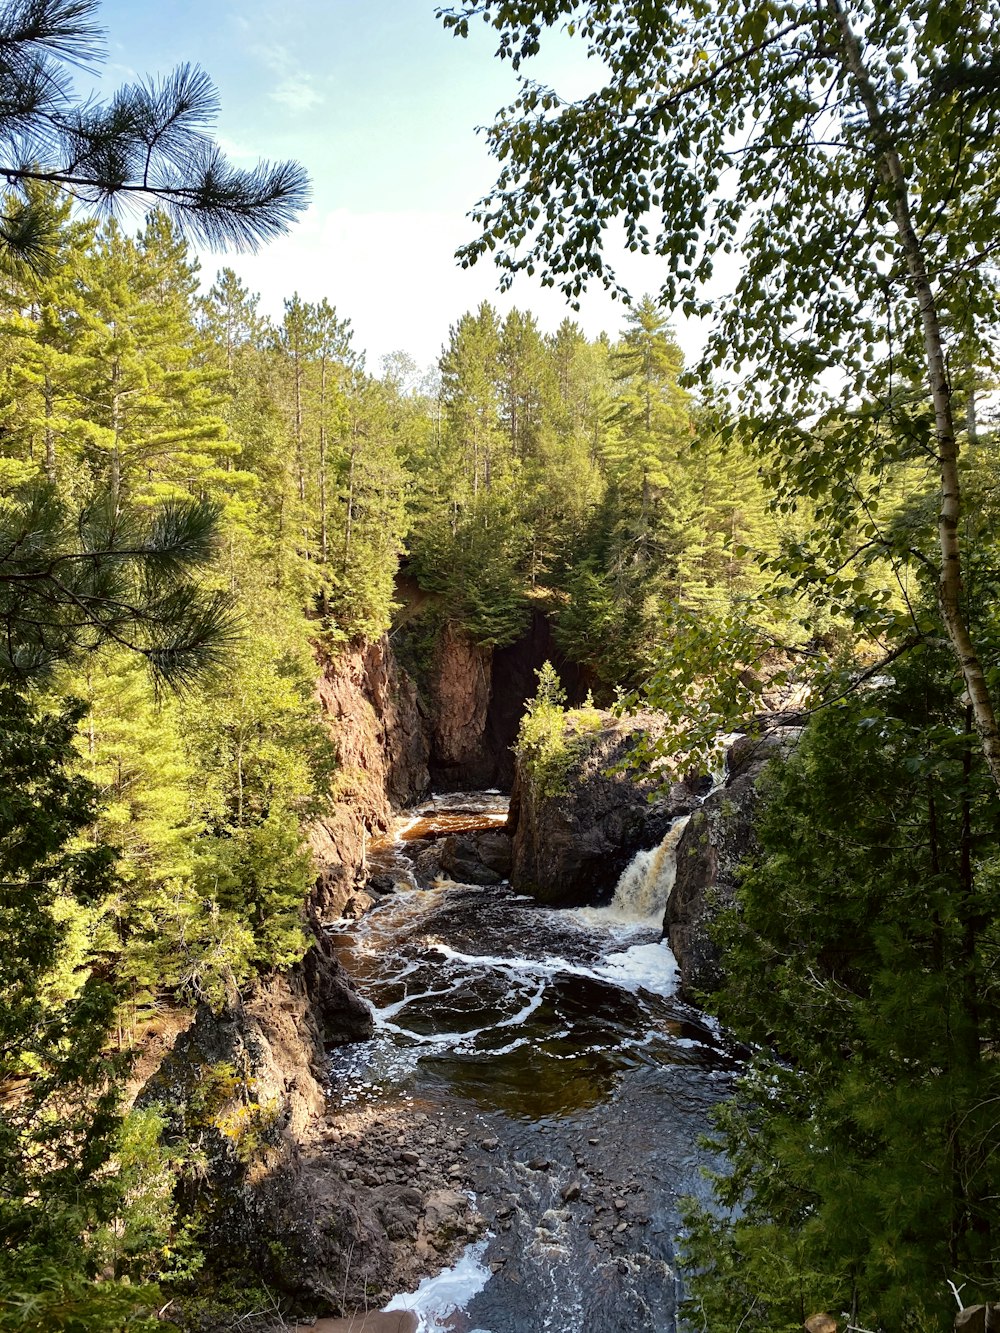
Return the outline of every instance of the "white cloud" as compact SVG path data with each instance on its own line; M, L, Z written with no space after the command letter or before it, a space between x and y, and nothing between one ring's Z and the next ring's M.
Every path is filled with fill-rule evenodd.
M269 98L294 113L303 113L323 104L325 100L324 96L313 88L307 76L299 75L281 83L268 94Z
M614 337L624 322L622 306L598 288L582 299L580 312L572 312L559 294L530 280L517 280L513 294L498 294L496 269L484 261L469 271L459 268L453 256L457 246L472 235L472 223L455 215L402 209L397 212L356 212L345 208L323 211L313 205L290 235L279 239L255 256L233 256L220 261L234 268L253 291L260 291L263 309L275 319L281 318L283 299L297 291L306 300L328 299L354 325L356 345L367 353L367 366L376 371L382 355L403 348L423 366L435 362L452 324L482 301L491 301L503 314L513 306L532 310L543 329L552 330L567 316L577 321L591 337L605 330ZM632 263L627 255L618 267L636 293L657 287L658 262ZM681 328L681 340L692 352L702 339L696 328ZM220 262L217 256L203 257L203 273L210 282Z
M257 40L248 45L249 52L263 64L279 81L267 94L269 99L294 114L299 114L314 110L325 102L325 97L314 85L312 76L286 45L279 42L268 45ZM241 22L240 26L245 29L245 23Z

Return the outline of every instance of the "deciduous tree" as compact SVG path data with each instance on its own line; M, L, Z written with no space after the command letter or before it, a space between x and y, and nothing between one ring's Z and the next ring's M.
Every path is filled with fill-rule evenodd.
M519 272L536 273L575 300L591 277L622 290L602 245L609 224L621 224L629 248L664 260L662 298L669 307L715 318L705 365L731 374L748 434L760 443L790 504L804 493L821 500L820 521L837 526L860 463L880 469L892 463L892 433L904 420L937 475L937 587L943 623L973 707L977 731L995 781L1000 785L1000 732L988 677L971 630L962 579L960 433L951 391L973 365L990 363L996 296L997 218L1000 186L996 67L999 12L995 4L878 3L738 0L685 0L671 5L635 0L466 0L441 11L446 26L462 36L478 16L500 33L499 54L520 69L539 49L545 29L560 24L585 43L601 85L575 101L529 78L489 131L489 147L503 164L494 191L473 211L482 233L459 252L466 265L492 254L506 284ZM742 261L732 296L712 301L704 291L721 258L737 250Z

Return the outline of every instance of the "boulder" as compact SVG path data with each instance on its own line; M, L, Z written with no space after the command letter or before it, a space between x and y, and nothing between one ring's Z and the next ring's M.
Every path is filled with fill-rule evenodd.
M445 1250L454 1238L466 1230L469 1210L469 1198L464 1194L452 1189L439 1189L429 1194L425 1202L423 1220L423 1231L429 1243L439 1250Z
M336 955L330 938L320 933L300 964L303 982L308 999L312 1017L317 1026L321 1044L326 1047L370 1039L373 1032L373 1018L370 1008L354 989Z
M512 840L510 834L504 829L480 831L471 835L477 852L484 865L504 878L509 877L512 867Z
M710 925L719 912L733 903L742 862L755 851L754 817L758 796L758 778L770 758L789 753L799 741L802 726L783 726L756 737L738 736L727 755L727 775L724 785L714 790L692 814L677 846L675 883L666 907L664 933L679 964L682 996L689 999L718 985L721 978L718 950L710 937Z
M510 835L502 831L487 831L447 836L441 843L438 860L440 870L456 882L487 886L499 884L510 875L512 860Z

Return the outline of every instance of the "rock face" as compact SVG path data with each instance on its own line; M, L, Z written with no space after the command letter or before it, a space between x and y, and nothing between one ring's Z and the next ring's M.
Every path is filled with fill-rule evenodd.
M571 703L581 702L587 690L580 669L565 660L554 640L549 622L539 610L534 610L522 636L503 648L477 645L453 624L443 623L428 654L424 614L434 615L433 603L424 594L422 602L410 586L401 590L402 599L421 609L404 624L399 642L423 642L416 651L401 653L418 678L430 744L429 769L435 790L443 791L494 788L509 790L514 778L513 748L526 701L534 695L537 687L536 671L547 661L555 663Z
M377 643L353 646L326 662L316 691L338 749L339 770L333 810L312 828L309 841L321 871L312 905L314 915L326 920L349 912L351 899L361 891L364 879L366 835L385 831L390 825L394 808L417 802L427 794L430 784L428 765L430 746L427 721L413 683L397 665L386 637Z
M765 763L777 754L787 754L797 743L803 729L798 726L779 726L757 739L747 736L738 737L728 753L726 783L711 794L693 813L677 847L675 883L665 913L664 933L679 963L682 995L688 999L717 985L721 977L718 952L708 933L717 912L733 903L741 863L755 850L754 817L758 797L757 782Z
M508 826L513 836L512 886L554 906L592 905L608 899L626 865L638 850L654 846L661 841L674 818L693 809L709 784L707 778L676 781L665 795L656 795L664 776L632 771L612 772L645 735L655 734L659 723L653 714L621 720L604 713L602 727L581 738L582 752L566 776L563 795L539 794L529 775L519 769L515 781Z
M547 618L536 608L523 636L511 645L495 650L493 655L492 688L487 717L485 743L492 767L492 777L488 785L508 790L512 787L515 774L514 747L526 701L533 697L537 689L537 672L547 660L555 666L571 706L583 702L588 688L582 669L566 660L556 644Z
M364 1039L373 1031L370 1011L351 989L336 960L320 940L299 966L261 980L247 999L234 999L219 1015L203 1005L136 1100L139 1107L157 1107L166 1119L165 1139L187 1145L201 1162L199 1170L181 1179L180 1194L185 1211L196 1216L209 1266L218 1273L254 1273L305 1304L316 1301L331 1309L343 1296L344 1251L354 1241L378 1268L382 1230L342 1198L338 1183L322 1170L322 1160L309 1151L314 1130L324 1111L325 1047L328 1043Z
M433 673L430 679L432 756L435 774L443 788L470 788L490 785L492 766L485 752L484 742L492 681L492 650L473 643L450 625L446 625L438 646Z
M457 883L483 885L498 885L510 876L512 864L511 836L502 830L489 830L450 836L442 840L438 859L439 871Z

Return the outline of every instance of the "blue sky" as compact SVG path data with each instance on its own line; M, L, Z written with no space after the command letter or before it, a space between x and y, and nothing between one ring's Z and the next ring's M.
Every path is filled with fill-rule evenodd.
M485 263L464 272L454 262L454 248L474 232L465 214L492 183L495 167L474 127L487 121L516 91L511 68L493 58L495 43L484 26L465 41L453 39L434 18L434 0L165 0L105 0L101 13L109 34L106 86L190 61L206 68L219 89L222 107L217 136L237 162L292 157L304 163L313 180L313 205L293 233L255 256L204 257L206 275L228 262L261 297L268 314L280 315L282 299L297 290L306 300L327 297L352 324L373 370L384 353L403 348L424 365L435 360L453 322L484 299L534 310L545 328L554 328L567 311L560 297L525 279L504 299L496 293L496 273ZM559 38L539 61L536 73L566 91L581 92L590 78L582 50ZM619 331L620 306L597 290L586 298L578 319L589 334ZM656 263L626 257L621 269L636 292L659 285Z

